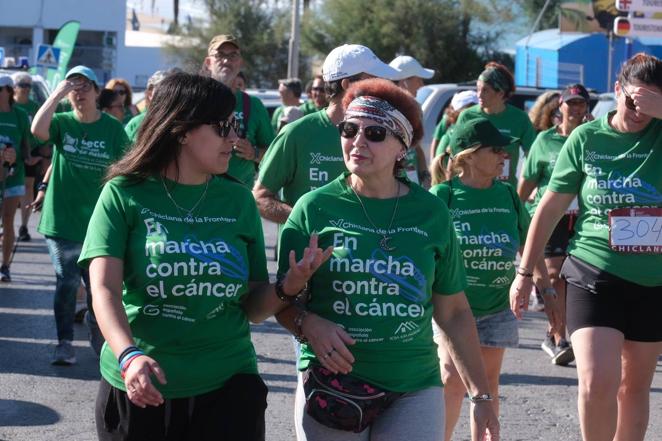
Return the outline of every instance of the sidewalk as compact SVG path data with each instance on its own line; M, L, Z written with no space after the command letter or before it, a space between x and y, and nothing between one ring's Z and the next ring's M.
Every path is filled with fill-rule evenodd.
M12 268L13 283L0 285L0 441L96 440L93 412L98 378L98 362L88 344L85 325L76 325L76 346L78 364L70 367L57 367L49 364L56 340L52 308L54 276L43 238L35 230L33 217L30 231L34 239L30 243L20 242ZM506 352L501 382L501 431L503 440L580 441L576 404L576 372L573 366L566 368L551 365L547 356L539 348L544 335L545 319L543 313L529 313L520 326L520 348ZM267 441L294 440L293 419L293 405L296 382L292 338L273 319L253 327L253 338L258 356L260 372L270 388L267 413ZM651 396L651 414L647 440L659 440L662 430L662 366L659 362ZM272 258L276 232L274 224L264 223L268 257ZM466 403L454 440L469 440ZM270 260L269 271L274 274L275 264Z

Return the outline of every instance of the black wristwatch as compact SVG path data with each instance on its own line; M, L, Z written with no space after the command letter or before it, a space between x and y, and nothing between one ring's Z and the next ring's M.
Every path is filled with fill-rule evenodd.
M41 181L37 186L37 190L40 191L46 191L47 188L49 183Z

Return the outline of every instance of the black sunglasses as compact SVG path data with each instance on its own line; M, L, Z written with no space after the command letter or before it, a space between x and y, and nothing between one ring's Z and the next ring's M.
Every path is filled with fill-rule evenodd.
M324 87L313 87L312 86L311 91L324 92Z
M211 123L212 126L216 128L218 136L225 138L229 135L231 128L237 135L239 132L241 127L240 122L235 118L224 120L215 123Z
M19 82L18 84L17 82L17 87L20 88L28 89L32 88L32 84L31 83L23 82Z
M630 110L636 111L636 105L633 99L628 93L624 85L621 89L625 97L625 106Z
M500 154L504 152L505 150L504 146L495 146L485 145L481 145L478 149L478 150L487 148L491 148L491 151L495 154Z
M368 140L372 142L381 142L385 140L387 133L391 131L385 127L377 125L372 126L367 126L362 129L363 133ZM348 139L355 138L359 132L359 125L351 122L343 121L337 125L341 136Z

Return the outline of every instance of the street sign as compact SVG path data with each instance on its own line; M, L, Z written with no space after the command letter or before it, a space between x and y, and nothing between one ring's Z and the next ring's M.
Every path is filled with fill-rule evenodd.
M4 47L0 47L0 67L2 67L4 65L5 51Z
M614 34L621 37L631 37L646 36L662 38L662 20L654 19L631 18L627 17L617 17L614 22Z
M619 11L628 12L662 12L662 0L616 0L615 3L616 7Z
M57 68L59 64L60 53L61 49L50 45L39 45L38 50L36 66L40 67L53 68Z

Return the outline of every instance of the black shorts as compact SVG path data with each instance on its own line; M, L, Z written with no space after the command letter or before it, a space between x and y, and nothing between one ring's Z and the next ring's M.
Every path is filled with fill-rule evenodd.
M662 309L662 286L648 287L635 284L603 271L573 256L568 256L560 273L567 283L566 296L566 309L567 327L569 334L581 328L590 327L606 327L615 329L623 333L626 340L644 342L662 342L662 321L659 316Z
M143 409L133 404L128 398L126 393L110 385L105 379L101 379L96 401L95 414L98 438L101 441L120 441L219 440L265 441L265 417L267 388L258 374L237 374L228 380L222 388L190 398L180 398L165 400L164 404L156 407L148 406Z
M544 257L559 257L567 255L567 248L570 240L574 234L574 225L576 217L574 214L565 214L561 219L554 229L550 238L544 249Z

